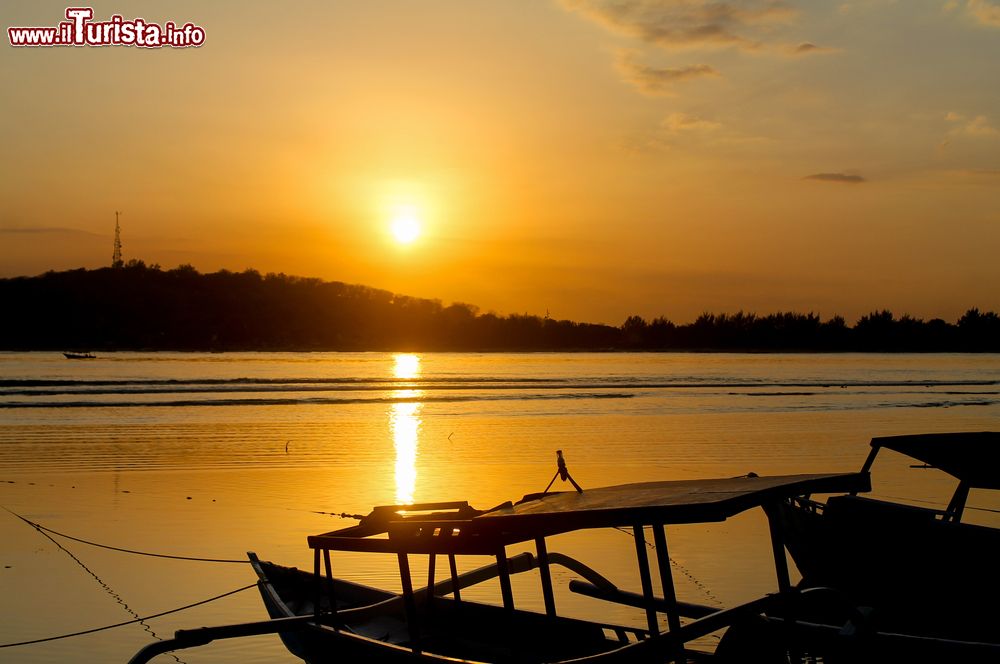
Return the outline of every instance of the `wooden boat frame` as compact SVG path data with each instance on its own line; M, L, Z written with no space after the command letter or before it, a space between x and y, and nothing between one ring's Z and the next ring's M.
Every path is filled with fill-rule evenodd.
M304 630L325 635L335 642L361 643L404 660L435 662L457 660L423 649L418 604L434 601L449 593L461 604L461 589L484 578L499 577L503 611L509 616L528 614L555 620L569 620L557 615L550 566L564 564L584 578L570 581L570 590L602 600L644 609L647 629L592 623L611 630L619 643L606 650L572 659L575 663L670 661L692 653L684 645L700 637L762 614L779 615L797 592L791 585L777 505L791 497L811 494L867 491L870 487L869 475L853 473L759 477L755 475L723 479L640 483L571 492L531 494L514 504L508 503L480 512L463 501L380 506L351 527L307 537L313 553L314 613L234 626L178 631L174 640L151 644L129 662L139 664L160 653L207 643L213 639L268 633L286 636ZM732 608L720 609L677 600L666 537L666 525L718 522L755 507L762 508L768 520L778 592ZM382 643L342 628L350 613L379 610L376 605L337 612L331 552L363 552L396 555L403 592L388 601L402 602L410 638L405 645ZM641 594L619 589L582 563L547 549L547 537L590 528L631 529L642 590ZM544 615L515 609L510 575L537 568L545 611ZM477 579L457 573L458 556L491 556L495 562L477 571ZM428 554L427 586L415 591L409 555ZM655 595L644 529L651 528L663 596ZM265 601L281 601L261 570L260 562L250 554L260 576L259 587ZM507 546L533 542L536 553L507 557ZM447 557L450 578L437 582L436 557ZM657 615L665 614L668 630L660 631ZM681 617L693 619L682 626Z

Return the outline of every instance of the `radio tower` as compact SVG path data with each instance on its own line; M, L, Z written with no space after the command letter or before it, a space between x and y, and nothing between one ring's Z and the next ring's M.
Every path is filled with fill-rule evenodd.
M120 268L123 266L122 251L122 246L120 236L119 213L121 212L117 211L115 212L116 218L116 223L114 245L112 264L112 268Z

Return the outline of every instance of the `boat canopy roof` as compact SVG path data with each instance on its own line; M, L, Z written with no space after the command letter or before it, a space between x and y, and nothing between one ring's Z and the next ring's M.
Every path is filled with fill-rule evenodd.
M815 493L834 493L870 490L869 473L811 474L763 477L752 474L735 478L684 480L637 483L575 491L527 495L516 504L506 503L485 512L472 509L467 503L436 503L377 507L356 526L309 537L309 545L315 549L420 553L492 554L504 546L579 529L723 521L729 517L755 507L772 505L786 498ZM451 511L414 514L419 511L443 509Z
M871 445L874 449L887 448L906 455L948 473L973 488L1000 489L1000 432L960 432L956 433L940 433L872 438Z
M627 484L586 490L582 493L568 492L529 495L514 505L493 510L482 515L479 520L495 519L534 524L543 531L549 528L573 529L626 526L638 524L667 524L720 521L746 510L776 502L789 497L814 493L830 493L870 490L868 473L826 474L808 474L763 477L752 474L732 478L682 480Z

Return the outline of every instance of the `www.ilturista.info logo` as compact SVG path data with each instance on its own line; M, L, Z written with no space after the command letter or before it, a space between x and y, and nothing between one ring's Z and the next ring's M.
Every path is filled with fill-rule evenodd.
M170 20L161 26L138 17L127 21L120 15L112 15L108 21L92 21L94 13L91 7L70 7L65 10L66 20L53 27L9 27L7 31L11 46L20 47L87 46L132 46L146 48L170 47L175 48L198 47L205 43L205 29L189 22L180 27Z

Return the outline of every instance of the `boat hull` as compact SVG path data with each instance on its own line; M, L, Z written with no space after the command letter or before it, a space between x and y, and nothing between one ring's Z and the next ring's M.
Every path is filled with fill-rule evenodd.
M291 653L311 664L332 664L338 662L465 662L541 664L597 655L629 645L630 641L607 633L604 625L562 617L551 617L527 611L507 611L501 607L465 600L434 597L432 605L423 601L419 614L420 631L418 649L413 646L400 595L335 578L333 590L339 615L349 616L337 626L309 624L304 630L279 633L283 642ZM313 613L314 577L309 573L255 560L261 595L270 618L282 618ZM368 610L373 603L386 608Z
M1000 553L1000 531L989 527L938 520L934 510L855 496L834 496L824 506L808 501L785 501L779 510L787 547L802 574L804 586L831 587L843 593L848 604L871 607L876 629L961 639L996 641L995 619L991 611L983 611L973 598L981 596L988 605L1000 590L1000 579L995 567Z

